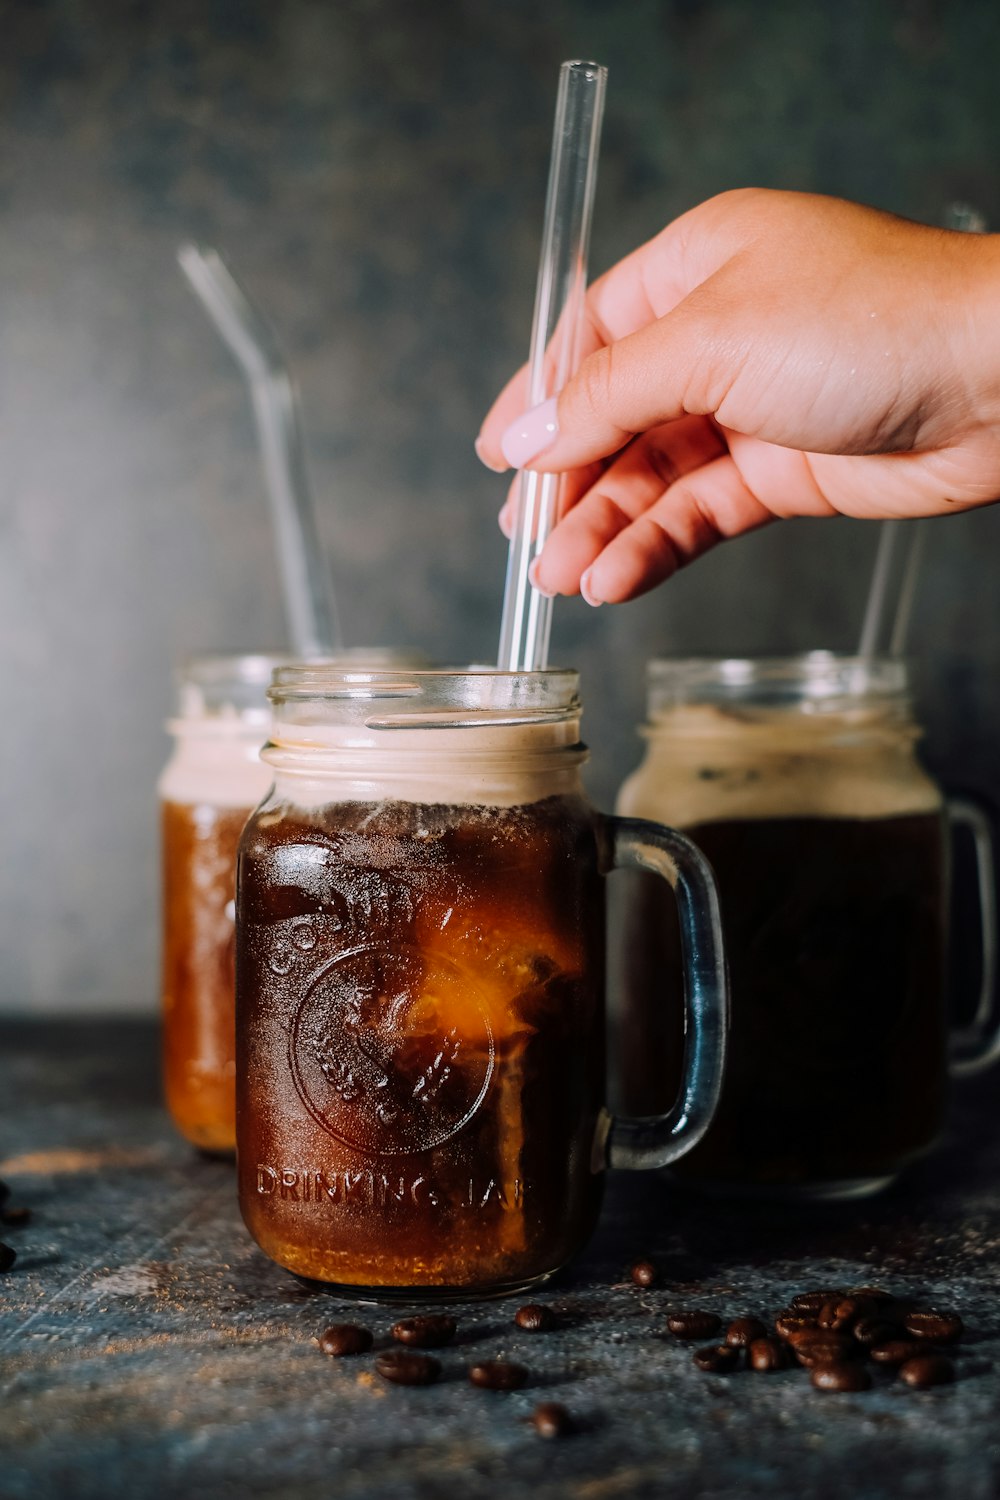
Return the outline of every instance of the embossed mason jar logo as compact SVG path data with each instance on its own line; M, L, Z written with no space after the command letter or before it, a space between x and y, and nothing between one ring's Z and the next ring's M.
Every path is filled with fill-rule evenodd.
M495 1063L494 1038L484 1008L477 1000L474 975L445 957L404 943L387 948L367 943L352 947L323 966L311 981L295 1013L289 1040L289 1062L297 1091L313 1119L332 1136L368 1157L427 1151L453 1137L473 1118L487 1094Z

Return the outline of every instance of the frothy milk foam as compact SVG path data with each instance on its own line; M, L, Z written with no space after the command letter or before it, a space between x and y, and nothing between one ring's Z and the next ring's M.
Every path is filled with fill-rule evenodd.
M885 818L936 811L941 805L941 793L909 754L913 740L882 712L868 708L810 714L788 709L728 709L707 705L686 705L655 711L645 732L650 741L649 756L621 787L617 807L619 815L652 818L680 828L712 822L766 818Z
M512 807L579 790L579 768L588 754L579 742L577 718L539 723L511 722L485 713L448 711L421 715L419 728L408 717L375 716L360 724L276 722L263 757L277 773L276 798L306 809L346 801L378 802L388 800L465 806Z
M274 779L273 771L260 760L260 751L267 737L266 715L257 725L235 715L173 720L166 727L176 738L174 751L158 782L160 800L185 805L207 804L222 808L253 809L267 793Z

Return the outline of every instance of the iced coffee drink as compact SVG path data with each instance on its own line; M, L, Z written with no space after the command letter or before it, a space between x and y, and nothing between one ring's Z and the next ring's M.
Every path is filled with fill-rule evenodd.
M729 1067L719 1110L703 1141L677 1167L678 1175L718 1188L837 1197L874 1190L930 1145L941 1127L946 1073L944 982L946 843L942 796L914 755L918 732L910 712L904 667L898 662L861 663L818 653L791 661L653 663L646 760L621 788L619 812L673 822L706 854L719 884L733 995ZM626 995L646 993L651 974L671 974L675 997L680 984L673 913L656 886L630 873L622 962L632 969ZM654 1016L636 1014L625 999L619 1029L626 1106L636 1111L657 1110L673 1085L650 1069L649 1027ZM673 1055L682 1024L678 1000L660 1015L659 1057Z
M180 671L178 713L169 725L175 749L160 779L163 937L162 942L163 1065L167 1105L177 1129L196 1146L209 1151L231 1152L235 1145L235 1029L234 1025L235 867L237 844L248 815L269 789L273 776L259 758L271 714L265 693L278 657L199 657Z
M246 1225L269 1256L301 1276L383 1295L493 1294L530 1285L564 1264L590 1234L599 1208L604 1157L604 894L608 838L582 795L575 677L572 673L380 675L364 687L335 674L288 668L275 676L272 741L264 752L276 785L243 831L238 874L237 1040L239 1192Z

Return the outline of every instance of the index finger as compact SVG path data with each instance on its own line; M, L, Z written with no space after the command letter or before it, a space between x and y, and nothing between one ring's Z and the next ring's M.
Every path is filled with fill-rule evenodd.
M587 291L579 353L580 363L599 349L641 329L677 305L695 284L685 262L689 214L684 215L604 273ZM486 465L500 473L510 467L499 444L504 431L528 405L528 368L526 364L512 377L489 410L476 443L476 451ZM703 279L712 269L702 266L696 281Z

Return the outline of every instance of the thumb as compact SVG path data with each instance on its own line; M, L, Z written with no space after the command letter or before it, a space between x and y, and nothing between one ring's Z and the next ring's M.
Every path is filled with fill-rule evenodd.
M733 339L732 298L723 291L724 273L716 272L664 316L590 354L558 395L518 416L505 430L500 441L504 457L513 468L560 472L604 459L622 449L635 435L684 416L714 413L742 366L747 351L742 340Z

